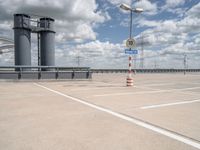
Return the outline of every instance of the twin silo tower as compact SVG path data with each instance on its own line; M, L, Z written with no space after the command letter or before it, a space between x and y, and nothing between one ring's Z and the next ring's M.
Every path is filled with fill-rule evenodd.
M47 17L43 17L38 20L36 20L32 19L29 15L25 14L15 14L14 17L14 33L15 53L15 65L18 66L31 66L31 33L36 33L38 38L38 66L55 66L55 38L54 23L54 19Z

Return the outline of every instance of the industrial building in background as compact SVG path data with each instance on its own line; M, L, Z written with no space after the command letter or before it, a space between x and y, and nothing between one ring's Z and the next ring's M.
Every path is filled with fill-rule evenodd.
M55 40L54 19L53 18L34 15L22 14L14 14L14 28L13 26L14 31L14 66L0 66L0 79L58 79L88 79L92 78L92 73L89 67L61 67L55 65ZM31 65L31 33L37 34L38 59L38 65L36 66ZM13 46L8 44L1 48L9 48L9 46Z
M43 17L38 20L33 20L30 15L24 14L14 14L14 34L15 54L15 65L18 66L31 66L31 33L36 33L38 36L38 66L55 66L55 38L54 23L54 19L47 17Z

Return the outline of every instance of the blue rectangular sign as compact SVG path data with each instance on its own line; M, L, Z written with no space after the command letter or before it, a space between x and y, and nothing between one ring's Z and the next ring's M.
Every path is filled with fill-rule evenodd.
M138 50L135 50L125 49L125 54L138 54Z

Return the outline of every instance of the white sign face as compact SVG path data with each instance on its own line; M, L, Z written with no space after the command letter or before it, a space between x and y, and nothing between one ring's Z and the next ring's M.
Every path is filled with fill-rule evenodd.
M126 47L130 48L134 48L136 45L136 43L134 39L132 38L131 38L127 40L126 43Z

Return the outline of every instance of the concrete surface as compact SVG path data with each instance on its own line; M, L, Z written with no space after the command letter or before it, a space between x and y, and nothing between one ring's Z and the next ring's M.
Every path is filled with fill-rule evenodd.
M124 119L83 104L72 99L81 100L90 104L122 114L141 120L143 122L165 130L190 140L198 145L200 144L200 101L186 104L180 104L149 109L140 109L144 106L149 106L163 104L169 104L179 102L196 100L200 99L200 74L188 74L184 76L183 74L140 74L134 75L134 87L125 87L126 78L126 74L94 74L92 80L72 81L45 81L35 83L29 81L25 82L0 82L0 149L5 150L67 150L134 150L175 150L179 149L184 150L200 149L194 145L185 143L150 129L130 122Z

